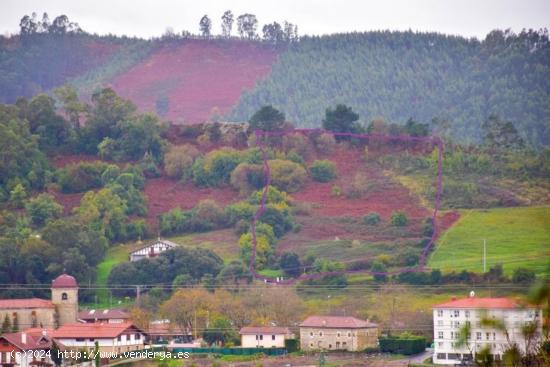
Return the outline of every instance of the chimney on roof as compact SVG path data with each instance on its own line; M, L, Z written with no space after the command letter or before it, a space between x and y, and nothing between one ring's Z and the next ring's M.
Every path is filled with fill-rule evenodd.
M42 335L43 337L47 337L47 330L45 329L42 330Z
M27 336L25 332L22 332L21 335L21 340L22 344L27 344Z

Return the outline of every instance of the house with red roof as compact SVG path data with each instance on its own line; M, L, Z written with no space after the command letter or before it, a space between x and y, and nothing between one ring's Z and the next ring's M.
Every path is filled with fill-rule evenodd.
M367 348L377 347L378 343L378 338L379 332L378 325L367 320L362 320L354 317L338 316L310 316L300 324L300 342L301 350L305 351L312 350L332 350L361 351Z
M52 332L52 337L63 346L65 350L93 350L97 341L101 353L121 353L145 349L144 348L146 336L145 332L130 322L124 322L120 323L76 323L66 324L57 329Z
M284 348L286 339L295 339L294 334L286 327L266 326L268 327L260 326L258 327L254 326L242 327L240 331L241 339L241 346L245 348Z
M0 365L7 367L53 367L53 362L49 353L52 343L49 333L53 330L36 328L32 328L21 332L13 333L7 333L0 336Z
M90 323L96 322L105 323L120 323L125 322L130 320L130 314L124 310L120 309L93 309L89 310L85 310L78 313L78 321Z
M78 310L78 285L74 277L67 274L62 274L52 281L50 300L37 298L13 299L0 299L0 322L2 322L7 318L14 329L19 330L35 327L48 328L54 328L63 324L76 322Z
M484 348L489 348L494 360L501 360L504 352L514 344L518 346L524 352L529 348L533 348L537 344L535 339L529 343L523 336L521 331L523 326L533 323L537 330L536 339L541 338L542 332L542 313L537 307L509 298L488 298L476 297L472 291L469 298L455 299L433 306L434 340L434 347L433 362L436 364L453 365L472 360L476 353ZM484 326L482 320L492 320L497 320L505 326L506 332L493 327ZM461 330L466 326L470 329L466 345L459 345L458 341Z

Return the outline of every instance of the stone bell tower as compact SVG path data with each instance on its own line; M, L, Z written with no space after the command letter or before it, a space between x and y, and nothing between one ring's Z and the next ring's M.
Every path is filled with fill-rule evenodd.
M67 274L62 274L52 281L51 293L52 297L52 302L56 308L58 323L58 327L68 323L73 323L77 322L78 310L78 285L75 278Z

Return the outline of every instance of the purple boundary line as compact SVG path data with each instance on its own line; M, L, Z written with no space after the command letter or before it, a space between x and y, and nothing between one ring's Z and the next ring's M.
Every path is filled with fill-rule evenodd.
M344 133L339 133L328 131L321 129L290 129L292 130L274 131L255 130L256 143L262 154L264 171L266 175L265 185L263 191L259 207L254 216L251 224L252 232L252 252L249 265L249 269L254 278L269 284L291 285L299 281L319 279L326 276L347 274L362 273L373 275L393 275L410 272L418 272L423 271L426 263L427 257L439 233L439 227L437 221L437 214L441 204L442 184L442 165L444 145L442 140L437 136L419 137L404 135L366 134ZM272 136L282 136L291 133L300 133L304 134L313 132L329 134L335 136L358 138L367 139L374 138L386 141L392 140L403 141L428 142L438 147L437 177L436 181L437 187L434 209L432 215L433 229L433 233L429 241L423 249L418 265L416 266L388 272L375 272L367 270L356 270L344 271L324 272L312 274L303 274L299 277L281 280L278 281L277 278L267 277L260 274L255 270L256 248L257 243L256 236L256 223L260 218L265 209L268 191L269 186L271 182L271 174L268 162L268 155L262 138Z

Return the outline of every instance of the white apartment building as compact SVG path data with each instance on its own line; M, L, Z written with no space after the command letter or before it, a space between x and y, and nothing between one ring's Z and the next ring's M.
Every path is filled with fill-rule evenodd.
M542 316L540 310L533 306L522 304L515 300L507 298L479 298L472 292L469 298L457 299L433 307L434 337L434 346L433 363L438 364L454 365L463 360L468 360L484 347L489 346L495 360L501 360L503 352L515 343L523 352L527 348L526 341L521 332L521 327L527 323L534 321L537 325L539 342L542 330ZM481 325L481 321L486 318L492 318L503 321L508 332L508 339L503 331ZM457 346L461 329L465 324L470 324L470 334L466 345Z

